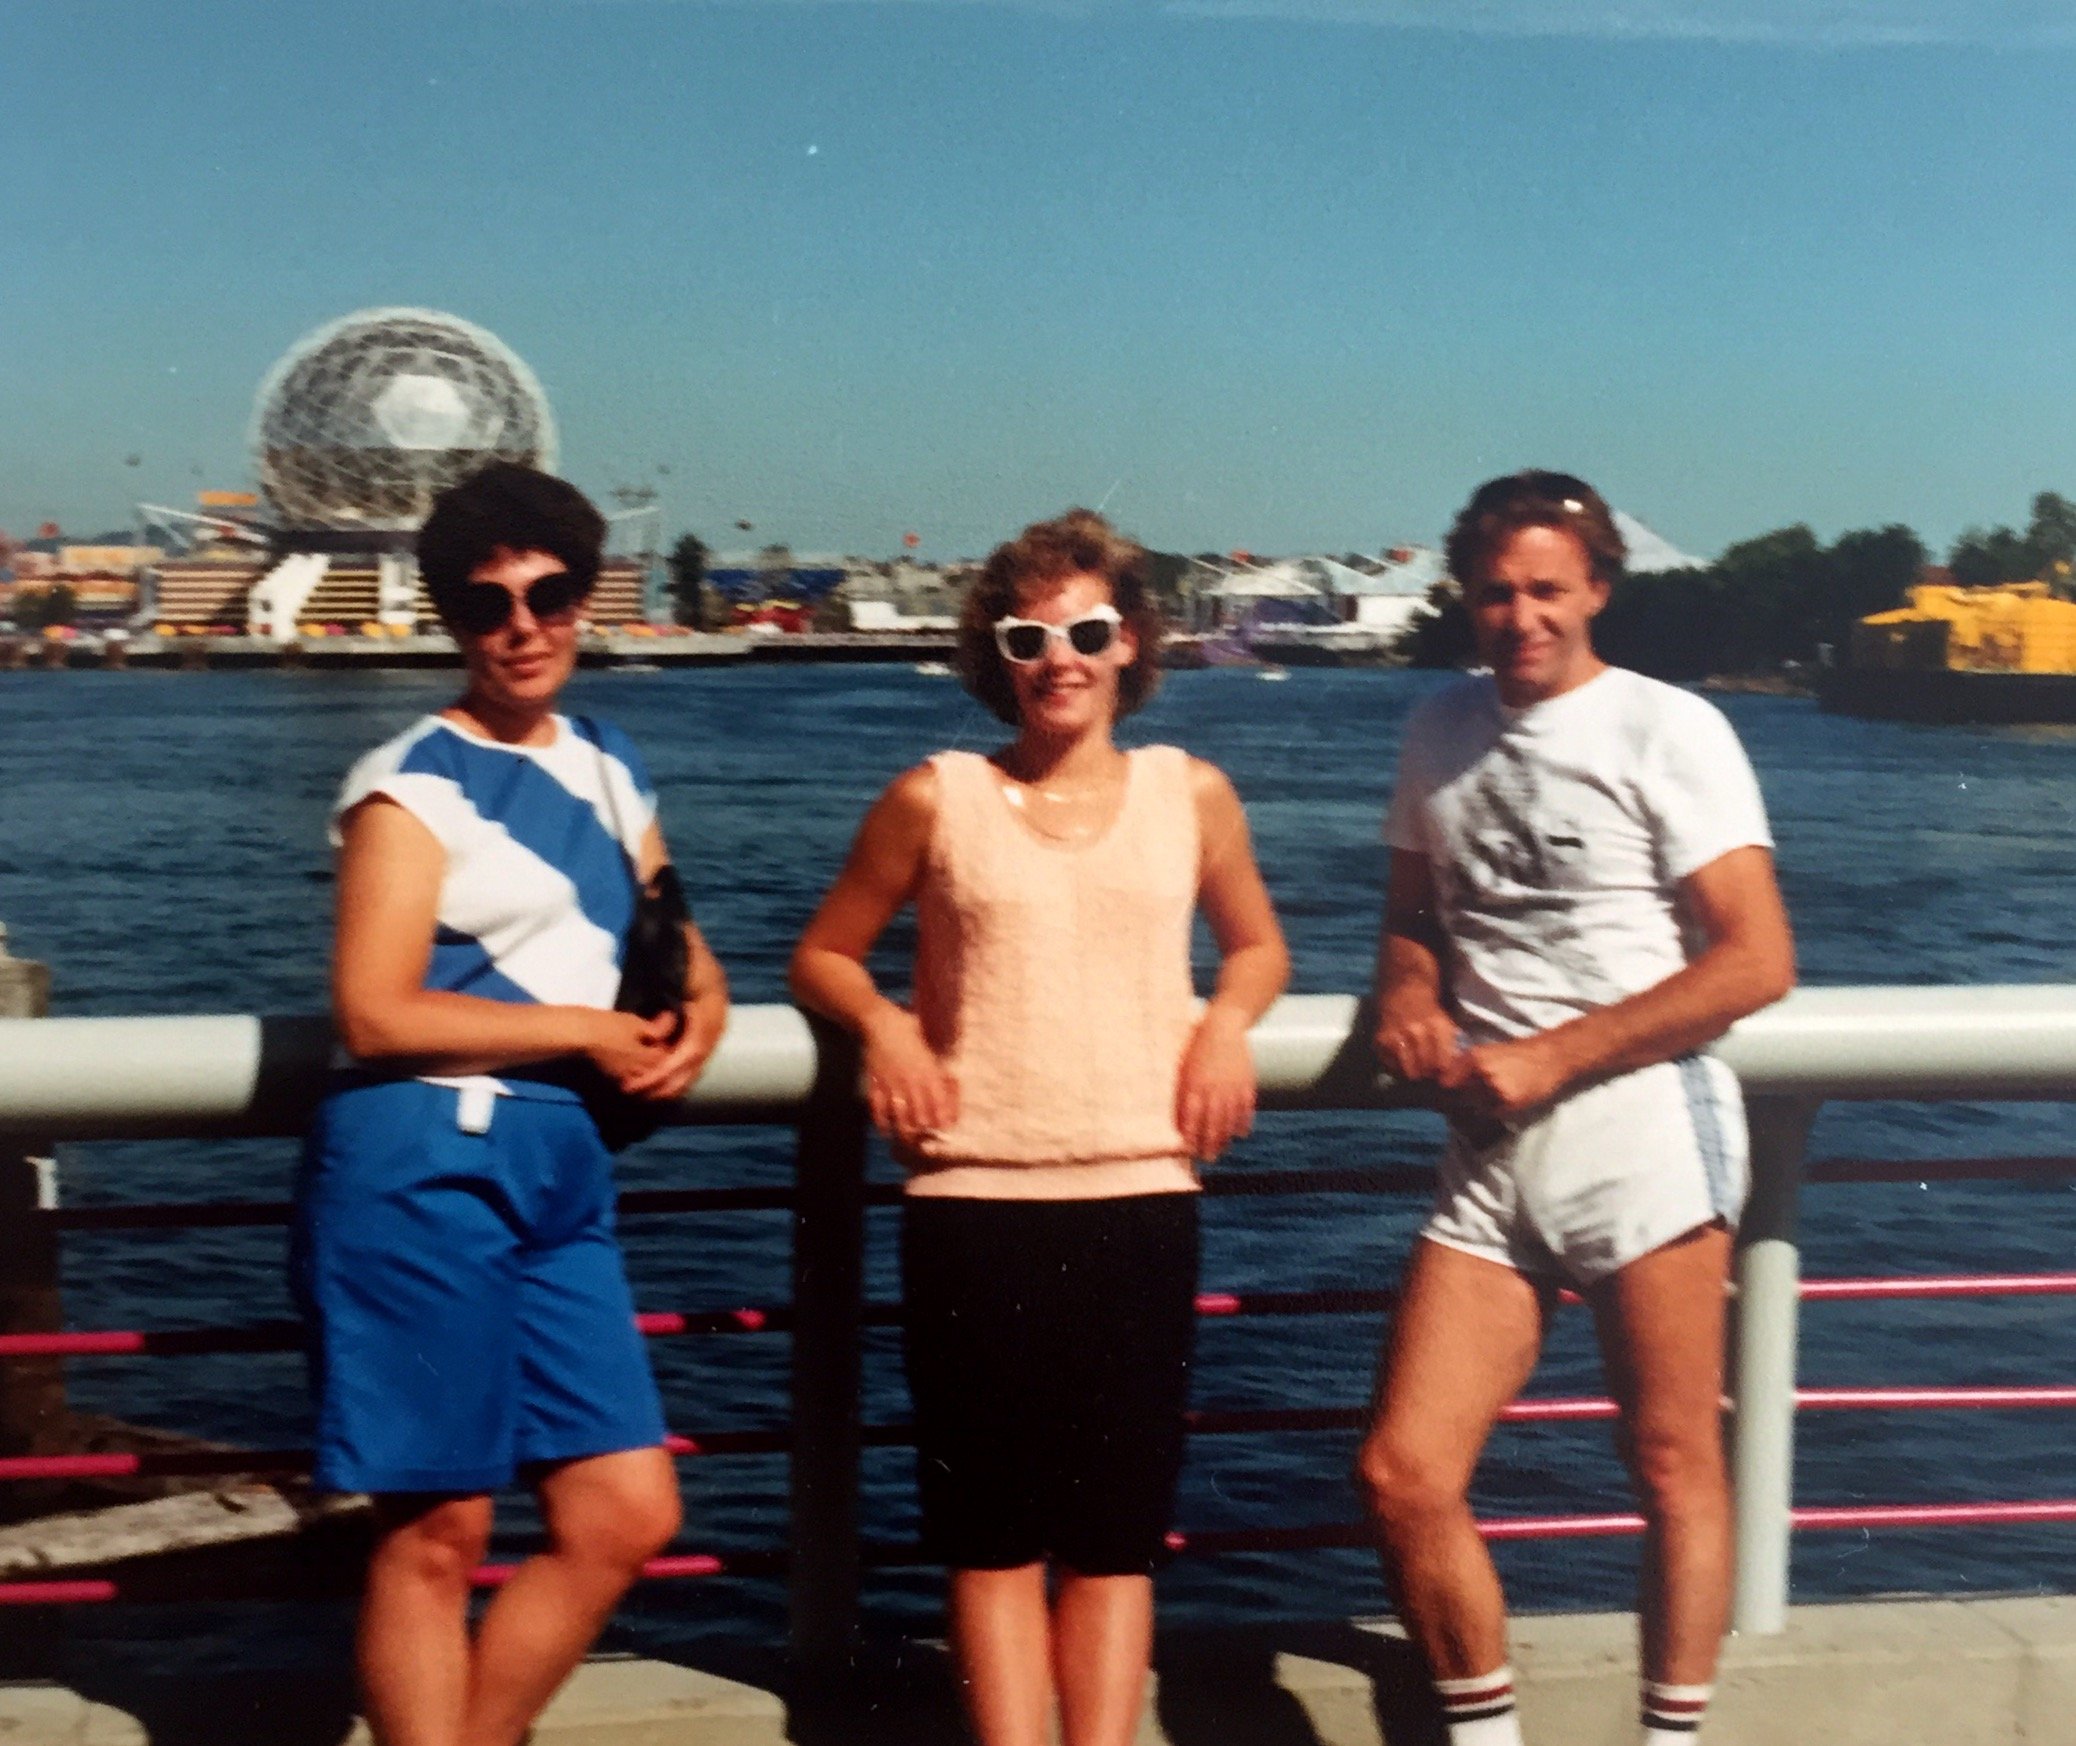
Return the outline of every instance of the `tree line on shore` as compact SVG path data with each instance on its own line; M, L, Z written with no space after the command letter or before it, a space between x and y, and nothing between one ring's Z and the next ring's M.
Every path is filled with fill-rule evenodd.
M1907 588L1925 576L1930 552L1914 530L1900 523L1846 532L1827 546L1800 523L1731 545L1709 566L1623 577L1596 626L1596 646L1609 661L1670 680L1779 671L1785 667L1843 658L1856 620L1903 604ZM2042 578L2067 595L2076 554L2076 503L2049 490L2035 495L2024 531L2002 525L1970 527L1953 543L1944 565L1954 581L1971 587ZM1465 666L1474 655L1469 621L1452 582L1439 585L1403 640L1402 651L1416 667Z

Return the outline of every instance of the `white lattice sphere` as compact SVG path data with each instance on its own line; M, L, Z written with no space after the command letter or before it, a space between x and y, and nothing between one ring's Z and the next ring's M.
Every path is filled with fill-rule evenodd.
M554 423L540 384L522 360L492 334L457 317L423 309L387 308L357 311L298 340L268 373L256 398L250 445L258 481L284 523L295 529L412 530L423 521L436 494L494 459L512 460L552 471L557 457Z

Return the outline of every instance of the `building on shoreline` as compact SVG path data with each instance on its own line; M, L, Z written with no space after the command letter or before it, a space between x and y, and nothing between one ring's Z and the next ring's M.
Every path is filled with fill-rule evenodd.
M414 637L440 628L414 562L415 534L440 491L497 459L554 469L558 439L546 396L527 365L492 334L456 317L424 309L384 308L359 311L303 336L271 369L257 391L249 440L258 493L204 491L192 511L140 504L139 521L168 532L171 550L144 569L138 623L165 632L241 635L281 645L330 634ZM646 625L659 515L652 497L628 492L623 510L608 517L623 548L630 533L647 544L609 556L589 602L590 621L602 628Z

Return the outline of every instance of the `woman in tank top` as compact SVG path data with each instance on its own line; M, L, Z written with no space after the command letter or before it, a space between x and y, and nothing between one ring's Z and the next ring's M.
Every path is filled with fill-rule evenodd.
M1289 961L1231 783L1175 747L1117 748L1112 728L1153 689L1160 622L1145 585L1145 552L1091 512L1075 509L997 549L964 604L959 655L967 688L1017 731L996 753L944 752L896 779L867 815L848 860L793 956L794 994L862 1039L870 1112L909 1171L903 1223L904 1351L914 1401L924 1544L949 1567L952 1634L971 1720L983 1746L1042 1746L1057 1716L1065 1746L1126 1746L1136 1731L1151 1652L1152 1570L1163 1549L1181 1457L1197 1271L1196 1160L1210 1160L1251 1125L1255 1083L1246 1032L1285 984ZM918 919L912 1004L880 993L864 961L891 918L912 902ZM1215 988L1199 1013L1190 975L1191 918L1201 904L1222 953Z

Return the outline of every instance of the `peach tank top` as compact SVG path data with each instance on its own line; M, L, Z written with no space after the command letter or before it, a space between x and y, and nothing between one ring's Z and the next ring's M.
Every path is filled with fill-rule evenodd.
M1101 837L1077 845L1045 838L1014 809L992 764L975 753L937 754L937 819L918 894L914 1007L925 1034L960 1085L960 1118L907 1156L909 1194L979 1198L1073 1199L1194 1190L1198 1185L1174 1116L1180 1063L1195 1023L1189 940L1199 874L1198 825L1186 753L1160 745L1130 751L1120 810Z

